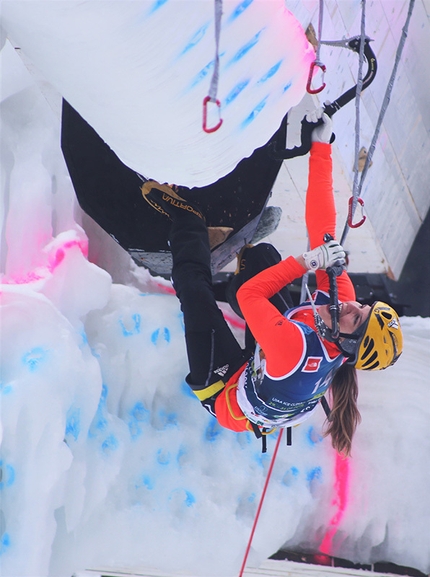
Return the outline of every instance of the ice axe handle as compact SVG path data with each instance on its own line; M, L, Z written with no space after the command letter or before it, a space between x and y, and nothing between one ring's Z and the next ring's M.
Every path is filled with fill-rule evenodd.
M344 269L342 261L336 261L333 265L327 268L326 272L329 278L329 289L330 303L329 307L332 324L332 339L338 339L340 330L339 325L339 305L338 296L337 277L341 275ZM328 233L324 235L324 242L328 242L334 238Z

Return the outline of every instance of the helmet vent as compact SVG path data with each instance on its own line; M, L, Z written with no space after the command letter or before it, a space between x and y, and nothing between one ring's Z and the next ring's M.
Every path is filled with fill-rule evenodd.
M382 316L388 320L391 320L393 317L393 315L384 311L380 313Z
M374 340L369 338L368 339L368 343L364 342L365 349L362 355L362 359L364 360L367 358L374 348ZM376 352L376 350L374 354L378 354Z
M390 335L392 342L394 352L392 364L397 360L401 353L401 351L399 354L398 347L398 342L396 336L392 333L390 331Z
M363 363L363 369L367 369L371 370L375 368L379 365L379 361L377 361L378 353L376 349L371 356ZM373 366L368 366L371 365Z
M375 312L375 316L381 329L384 329L385 324L383 318L382 320L381 315ZM382 312L381 314L383 314Z

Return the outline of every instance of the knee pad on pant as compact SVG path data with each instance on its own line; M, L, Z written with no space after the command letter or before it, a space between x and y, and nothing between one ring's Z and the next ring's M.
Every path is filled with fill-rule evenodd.
M207 399L216 395L225 387L225 384L221 379L212 384L208 386L203 386L193 385L190 381L190 374L186 378L187 383L193 392L201 402L205 401Z
M202 387L194 385L190 382L190 375L186 376L186 381L190 388L200 401L203 407L212 415L216 417L215 407L215 403L219 393L225 388L225 384L221 379L212 384L206 387Z

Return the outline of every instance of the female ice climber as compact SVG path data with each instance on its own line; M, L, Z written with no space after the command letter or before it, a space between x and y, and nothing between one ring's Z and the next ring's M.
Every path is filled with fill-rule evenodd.
M214 298L210 265L210 250L204 217L199 208L180 197L171 187L148 180L142 187L143 196L154 208L168 216L172 221L169 239L173 260L172 281L184 315L185 333L189 370L186 381L206 409L215 416L221 425L235 431L260 430L295 425L307 419L329 388L331 392L331 410L326 433L331 435L333 447L345 455L350 455L352 438L360 417L356 402L358 393L356 369L372 370L383 369L393 364L402 352L403 341L399 320L395 311L385 303L376 302L371 306L358 304L351 280L345 271L337 277L339 304L339 338L333 338L329 305L329 279L325 269L346 256L342 248L336 241L322 242L327 233L334 239L336 221L332 181L331 139L332 133L331 120L321 109L310 115L309 121L323 120L323 124L313 129L309 165L309 177L306 201L306 222L310 244L310 252L282 260L278 252L268 243L245 247L239 258L238 275L233 278L238 288L236 296L239 309L255 341L252 352L242 349L231 332ZM303 276L309 269L316 272L317 289L311 299L289 310L282 295L286 285Z

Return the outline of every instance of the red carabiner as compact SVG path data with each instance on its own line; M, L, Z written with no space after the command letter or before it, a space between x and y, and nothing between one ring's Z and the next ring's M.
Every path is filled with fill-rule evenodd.
M326 87L326 83L324 81L324 77L326 70L326 66L321 62L317 60L311 63L308 78L306 89L309 94L316 94L322 91ZM322 85L316 89L312 89L311 86L314 71L315 67L320 68L323 74L322 81Z
M362 219L357 223L353 224L352 221L353 216L352 213L352 209L354 197L353 196L349 199L348 216L347 223L350 228L357 228L361 226L365 221L366 217L363 213L364 202L362 198L360 197L357 198L357 202L361 205L362 209Z
M203 122L202 129L207 133L212 133L219 129L223 122L221 115L219 121L214 127L208 128L207 123L207 106L209 102L214 102L220 111L221 104L218 99L213 99L209 96L206 96L203 101Z

